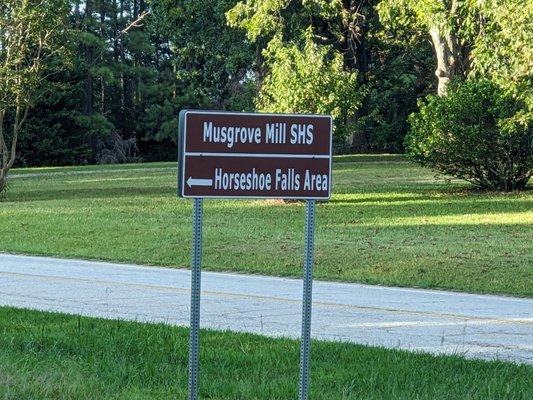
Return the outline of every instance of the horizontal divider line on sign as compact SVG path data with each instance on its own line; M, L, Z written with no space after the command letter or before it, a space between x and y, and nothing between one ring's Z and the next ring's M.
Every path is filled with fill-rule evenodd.
M185 156L195 156L218 157L242 157L265 158L294 158L317 159L329 159L331 155L324 155L302 154L284 154L256 153L219 153L197 152L185 152Z

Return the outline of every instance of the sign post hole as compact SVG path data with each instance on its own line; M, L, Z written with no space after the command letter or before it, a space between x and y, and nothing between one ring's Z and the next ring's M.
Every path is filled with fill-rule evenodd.
M265 198L306 200L305 221L305 241L299 399L308 400L310 381L310 343L314 252L315 200L329 200L331 193L332 132L332 120L330 116L317 115L267 114L185 110L180 113L179 124L178 196L194 199L191 292L189 359L189 400L197 400L199 380L199 343L203 198L244 199Z

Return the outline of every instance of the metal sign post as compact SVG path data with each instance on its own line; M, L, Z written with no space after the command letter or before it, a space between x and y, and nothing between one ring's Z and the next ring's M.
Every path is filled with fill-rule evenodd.
M193 219L193 237L192 254L191 277L191 300L190 323L189 360L189 400L198 400L199 361L199 340L200 318L200 304L201 282L202 224L203 202L203 198L197 198L194 200Z
M310 337L311 325L312 295L313 268L314 258L314 236L315 214L315 200L308 200L306 203L305 218L305 241L304 264L303 292L302 315L301 351L300 358L300 375L299 400L307 400L309 396L310 368L310 347L311 341Z

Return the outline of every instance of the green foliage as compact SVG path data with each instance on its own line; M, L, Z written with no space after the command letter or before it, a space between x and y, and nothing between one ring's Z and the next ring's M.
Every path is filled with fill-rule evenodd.
M7 174L16 161L20 133L26 121L30 109L41 98L47 96L49 87L44 78L48 74L57 73L55 60L65 54L65 48L63 41L66 28L67 4L62 0L4 0L0 5L0 193L5 190Z
M35 90L40 86L43 72L48 68L47 60L64 50L62 42L66 19L66 5L64 0L3 0L0 4L0 110L5 110L14 106L25 107L33 105L42 91Z
M328 35L337 36L342 36L339 20L348 16L343 15L341 0L245 0L237 3L226 15L230 25L244 29L249 39L256 42L262 37L270 40L276 37L286 40L298 40L307 36L309 27L313 27L313 34L324 33L319 25L327 24Z
M252 40L257 40L260 36L277 32L283 22L281 12L286 6L287 1L283 0L252 0L248 1L239 1L232 9L227 12L228 23L232 26L236 26L245 29L248 37Z
M354 114L360 103L360 97L354 89L357 79L357 73L343 70L343 60L339 54L330 54L325 47L317 45L310 40L301 48L294 44L285 45L280 40L273 40L268 47L266 54L266 60L270 67L270 73L264 81L257 105L259 110L270 112L301 113L329 114L333 116L335 123L335 134L344 138L350 129L348 117Z
M342 28L343 15L340 1L331 2L318 0L302 1L269 0L265 1L249 0L239 3L226 14L230 25L245 29L249 39L264 46L262 54L262 69L256 78L260 90L256 105L259 110L274 112L324 113L333 115L334 120L335 142L343 148L346 136L353 132L354 116L361 104L362 98L358 83L359 78L356 70L347 66L345 56L339 47Z
M384 24L399 25L416 29L422 28L427 31L430 29L435 28L443 32L448 32L453 31L461 40L472 40L473 35L477 33L479 2L476 0L452 0L381 0L377 6L377 9Z
M407 117L417 109L417 99L434 91L433 52L424 30L415 28L398 19L394 19L392 23L382 24L378 16L373 16L368 35L368 45L372 66L365 75L365 81L362 87L364 97L362 105L359 110L354 132L358 143L353 145L354 150L366 152L385 151L391 153L404 153L404 138L408 130Z
M492 82L485 80L471 80L464 83L456 83L451 86L447 96L439 97L431 95L420 106L420 111L410 117L411 131L407 139L407 147L412 158L421 164L432 168L442 173L468 180L482 189L511 191L524 188L533 173L533 131L531 114L524 103Z
M71 91L76 89L56 84L54 92L41 99L33 108L22 130L17 160L17 166L67 165L79 164L90 157L90 149L84 141L83 135L87 132L83 116L75 110L76 104L72 102L76 98Z
M185 107L209 109L287 111L333 113L338 147L349 146L352 151L401 152L408 127L407 116L417 109L417 99L435 90L435 57L431 48L429 31L434 28L455 41L460 50L455 63L461 67L455 76L489 78L533 108L531 27L533 11L532 2L525 0L373 0L368 2L336 0L223 0L217 2L176 0L47 0L43 2L6 0L0 3L0 8L42 5L45 14L53 14L46 24L68 15L69 20L62 22L63 44L71 53L55 52L41 64L43 79L18 80L19 89L7 90L0 85L0 101L11 105L15 96L35 86L33 103L38 107L27 116L28 127L21 129L19 163L28 165L39 163L93 163L99 160L99 145L119 136L124 140L135 139L144 159L174 158L178 112ZM126 32L121 31L147 10L149 15ZM15 117L15 110L6 111L5 122L11 125ZM11 28L10 23L0 29L0 43ZM524 110L515 117L525 123L531 116ZM59 66L63 67L64 74L49 76ZM18 52L14 60L24 60L23 52ZM7 77L5 66L0 72L0 77ZM40 13L30 13L27 17L38 18ZM36 143L42 137L42 146Z
M465 1L425 0L382 0L377 7L382 22L388 26L402 26L408 29L439 29L444 33L452 31L459 44L471 50L467 75L493 79L504 87L519 84L531 94L533 55L531 40L533 29L533 2L526 0L469 0Z
M473 75L478 76L487 76L505 87L514 87L525 100L533 108L533 47L532 43L533 27L533 2L526 0L479 0L483 8L483 35L478 36L473 52Z
M151 2L152 10L151 24L155 33L169 42L170 64L173 69L171 73L173 78L172 92L166 98L147 104L141 124L144 139L167 140L177 141L178 114L181 108L222 109L249 111L253 108L253 97L255 92L249 90L249 81L247 75L254 61L254 50L241 31L226 26L225 12L235 4L235 0L211 1L162 0Z
M206 1L165 0L157 2L157 6L164 18L163 28L171 41L174 54L173 62L177 70L178 85L182 85L179 91L191 91L191 97L195 97L197 105L207 107L225 108L231 105L231 97L235 94L232 86L244 79L249 68L253 61L253 49L245 39L244 34L238 30L226 27L225 12L234 5L234 0L225 0L216 2Z
M377 2L336 1L312 0L307 1L249 0L240 2L226 14L230 25L245 29L250 40L263 45L266 49L262 72L258 77L260 91L259 108L264 109L265 104L274 106L269 109L291 109L291 107L278 107L283 103L289 103L293 98L298 100L298 109L305 112L316 112L315 99L330 106L321 109L336 109L335 121L338 144L342 143L346 146L345 138L351 138L352 151L403 151L403 138L407 130L406 116L416 109L416 98L427 91L432 73L427 67L431 62L431 49L422 34L422 29L404 26L381 25L375 6ZM330 84L322 85L320 94L313 85L301 86L303 76L315 76L324 73L333 74ZM301 53L303 58L324 58L318 63L288 61L289 54ZM307 48L314 43L314 54ZM324 72L318 73L318 66Z

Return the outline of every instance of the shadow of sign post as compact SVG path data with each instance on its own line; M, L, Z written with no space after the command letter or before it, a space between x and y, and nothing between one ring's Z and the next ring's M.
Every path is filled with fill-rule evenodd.
M332 131L332 117L324 115L312 115L244 113L191 110L184 110L180 113L179 123L178 196L194 199L193 224L189 358L189 400L198 400L199 372L199 344L203 199L298 199L306 201L305 220L305 240L299 398L305 400L309 397L310 375L310 341L314 250L315 200L329 200L331 193Z

